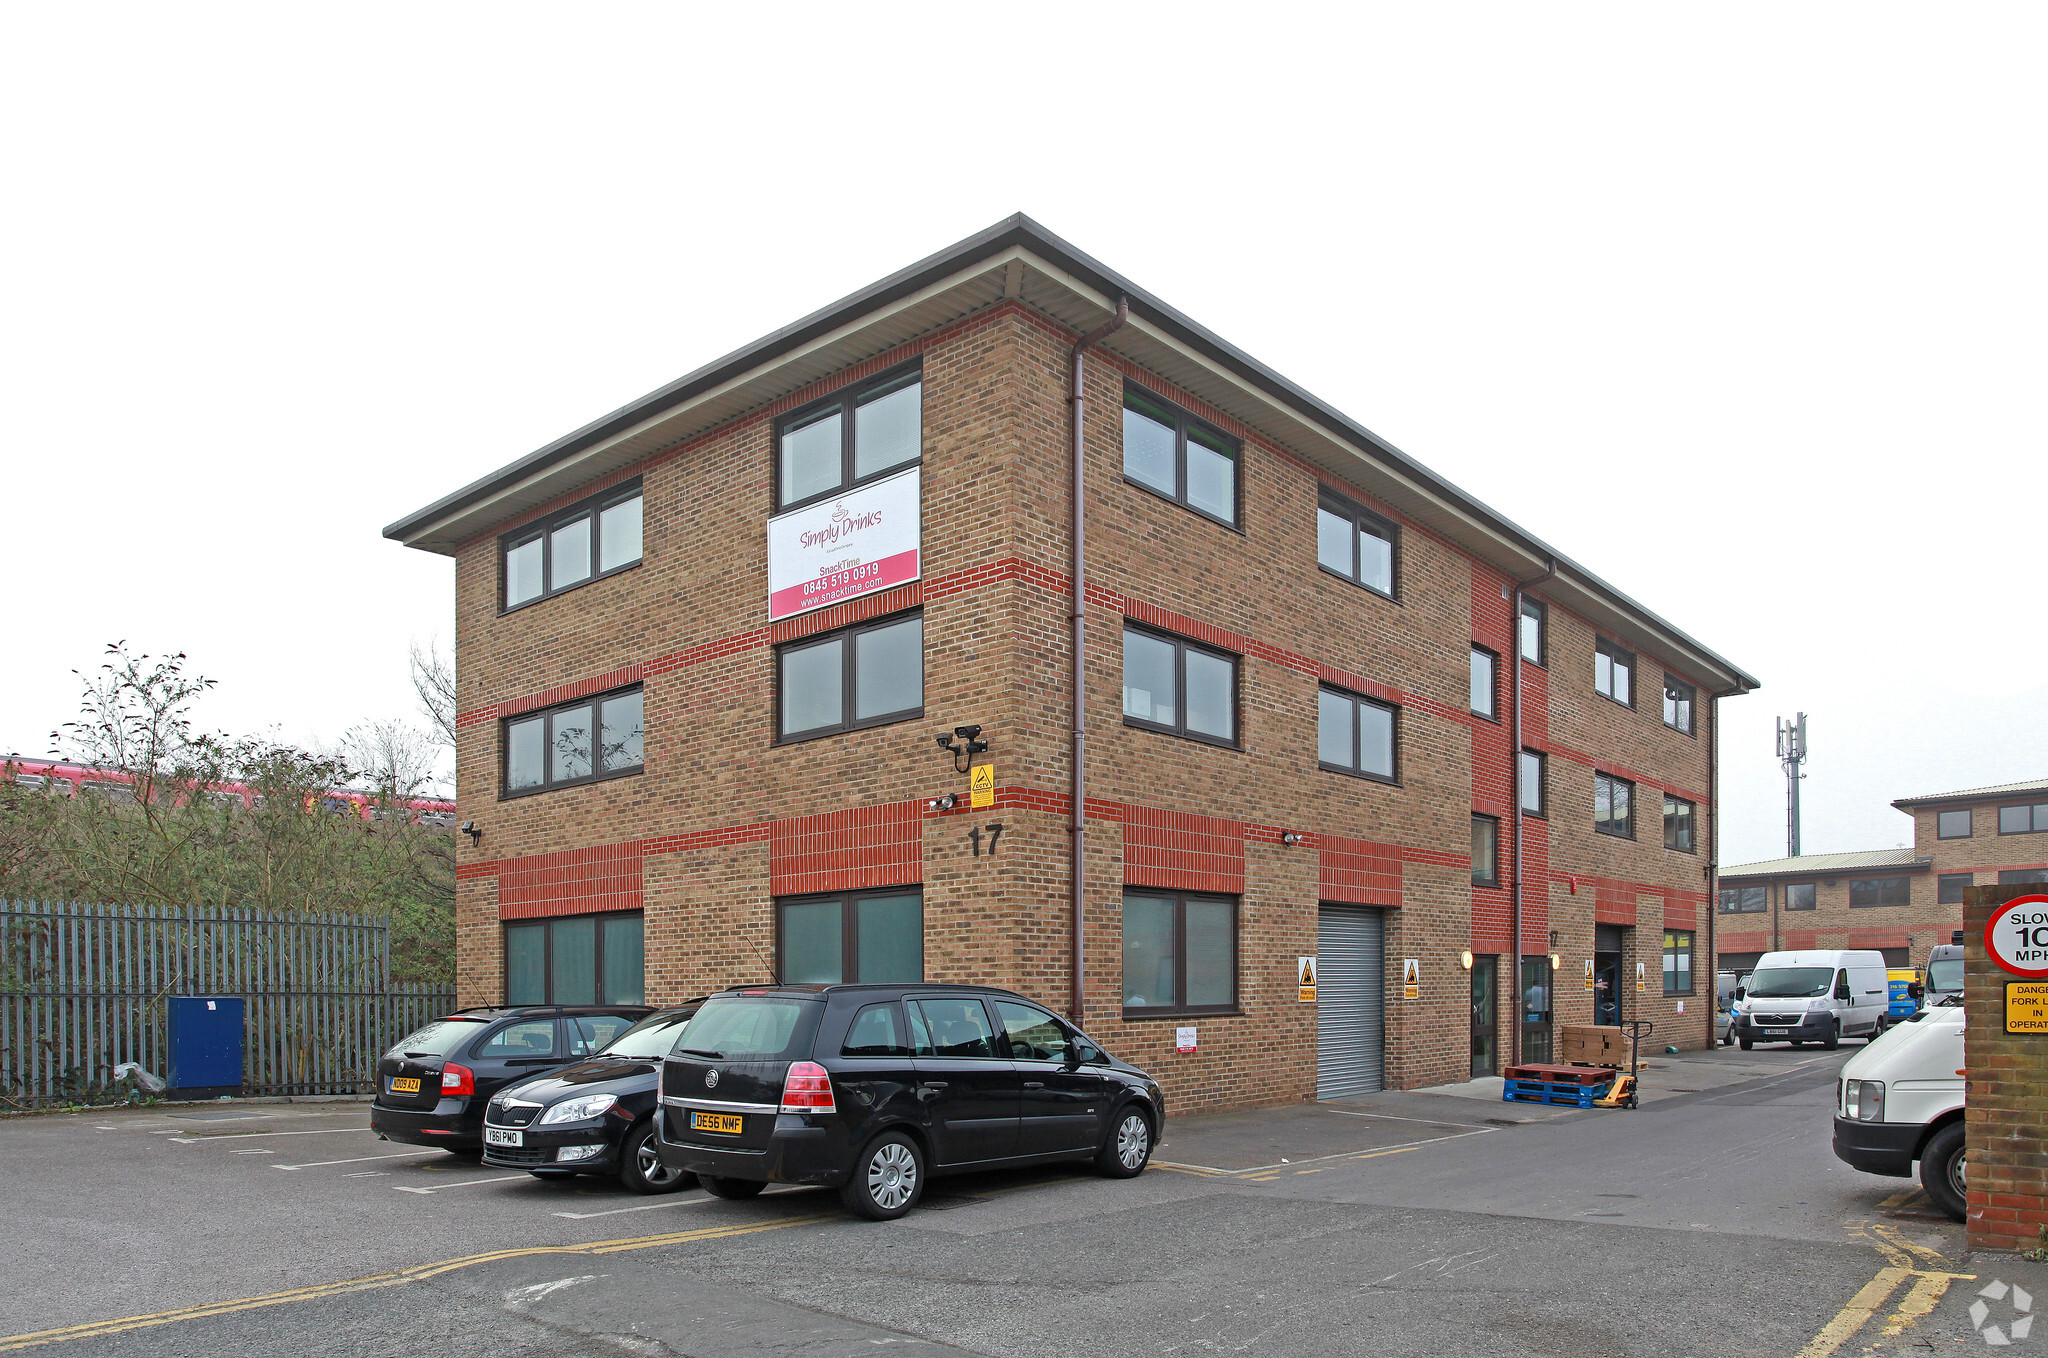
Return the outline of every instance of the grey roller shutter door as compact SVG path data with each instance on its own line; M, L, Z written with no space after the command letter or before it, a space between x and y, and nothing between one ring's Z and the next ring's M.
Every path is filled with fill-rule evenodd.
M1383 917L1378 910L1324 907L1319 910L1317 1098L1330 1100L1384 1089L1384 954Z

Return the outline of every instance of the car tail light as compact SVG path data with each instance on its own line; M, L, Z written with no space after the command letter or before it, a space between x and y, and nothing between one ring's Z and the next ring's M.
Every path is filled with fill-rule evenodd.
M441 1075L441 1091L443 1095L472 1095L476 1092L473 1073L469 1068L450 1062L445 1065Z
M829 1074L823 1067L811 1062L796 1062L789 1067L781 1100L781 1112L832 1113L837 1111Z

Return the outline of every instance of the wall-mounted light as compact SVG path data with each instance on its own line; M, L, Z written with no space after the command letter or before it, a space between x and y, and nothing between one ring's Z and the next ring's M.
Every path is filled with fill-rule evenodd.
M958 793L949 793L931 800L928 804L930 810L934 812L943 812L950 811L957 803Z
M1474 954L1468 949L1461 952L1460 959L1461 965L1464 970L1469 971L1472 969L1474 962Z
M1561 955L1555 951L1550 954L1550 961L1553 973L1557 972L1561 966Z
M475 820L467 820L462 823L459 828L461 832L469 836L473 847L479 846L484 833L482 828Z
M1285 846L1292 847L1301 844L1303 836L1298 833L1291 831L1284 831L1281 837L1281 841Z

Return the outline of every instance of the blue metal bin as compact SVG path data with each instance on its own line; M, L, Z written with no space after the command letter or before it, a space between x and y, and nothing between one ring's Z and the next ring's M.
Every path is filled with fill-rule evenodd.
M177 1099L204 1099L241 1094L243 1083L245 1001L239 997L172 997L167 1000L169 1048L168 1098Z

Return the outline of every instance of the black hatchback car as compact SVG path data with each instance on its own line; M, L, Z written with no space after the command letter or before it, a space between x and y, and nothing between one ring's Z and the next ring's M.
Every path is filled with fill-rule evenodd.
M508 1082L563 1065L595 1052L651 1011L647 1006L525 1006L462 1010L433 1021L400 1041L379 1060L370 1128L384 1139L472 1154L481 1152L485 1102Z
M875 1220L900 1217L916 1205L930 1175L1083 1159L1108 1176L1131 1177L1143 1172L1164 1119L1164 1094L1148 1074L1114 1058L1060 1017L1013 992L980 986L847 984L740 987L709 997L662 1066L658 1156L666 1166L696 1175L707 1192L726 1198L750 1197L771 1182L836 1187L848 1209Z
M594 1055L566 1067L510 1082L487 1102L482 1134L486 1166L524 1169L538 1178L560 1179L582 1174L615 1174L627 1188L644 1194L664 1193L690 1186L693 1176L661 1164L652 1145L653 1115L658 1105L659 1062L678 1043L701 1000L657 1011L622 1031Z

